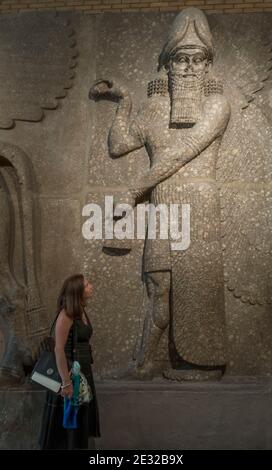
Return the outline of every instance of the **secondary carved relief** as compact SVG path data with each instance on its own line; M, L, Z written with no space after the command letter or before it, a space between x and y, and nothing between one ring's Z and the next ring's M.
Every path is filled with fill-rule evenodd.
M75 43L73 30L68 26L67 20L56 16L55 13L41 14L35 12L31 15L14 15L11 19L4 16L0 18L0 128L8 129L14 126L16 120L31 121L40 121L43 117L45 109L55 109L58 105L58 99L66 96L66 90L71 88L74 75L73 69L76 65L75 58L77 54L74 47Z
M26 154L18 147L9 143L0 142L0 207L1 211L0 244L1 261L0 270L1 283L0 294L0 326L1 332L0 385L21 382L24 376L24 367L31 364L31 358L37 351L37 347L48 327L39 289L40 280L38 275L39 267L37 256L40 249L37 242L39 238L38 204L35 200L37 192L32 164ZM64 98L73 82L76 55L74 32L66 19L57 16L55 12L43 13L35 12L8 17L0 17L0 64L0 128L7 129L14 127L17 120L34 122L42 120L45 109L56 110L60 98ZM29 142L34 137L29 125Z
M20 382L24 375L23 367L30 364L32 354L45 332L45 318L38 285L37 274L37 247L34 228L38 222L36 209L32 194L35 189L35 184L30 163L26 155L18 147L0 142L0 202L2 223L0 229L0 248L1 254L0 277L1 284L0 299L0 327L3 339L3 354L0 360L0 384Z

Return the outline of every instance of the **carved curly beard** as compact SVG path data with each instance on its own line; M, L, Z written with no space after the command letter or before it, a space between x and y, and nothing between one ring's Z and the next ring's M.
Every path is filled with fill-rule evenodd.
M205 73L202 72L195 76L183 77L180 73L169 71L169 87L171 102L171 106L170 123L175 125L180 124L195 124L200 117L201 111L201 103L204 92L204 85Z

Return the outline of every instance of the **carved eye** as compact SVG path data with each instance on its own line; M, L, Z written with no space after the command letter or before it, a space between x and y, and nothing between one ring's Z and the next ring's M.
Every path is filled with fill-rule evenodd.
M185 57L183 56L179 57L177 57L176 60L178 63L186 63L187 61Z
M194 59L194 62L197 64L201 63L201 61L202 63L204 59L200 57L198 57Z

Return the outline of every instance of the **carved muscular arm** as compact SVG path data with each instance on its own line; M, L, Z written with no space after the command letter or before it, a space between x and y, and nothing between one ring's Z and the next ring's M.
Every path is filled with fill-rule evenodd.
M197 156L218 137L223 134L227 126L230 116L230 106L226 98L222 95L212 95L205 100L202 117L183 140L182 146L176 147L172 145L165 149L157 156L158 162L152 166L148 173L135 182L131 191L136 197L142 195L158 184L174 174L184 165Z
M118 100L118 105L113 123L109 133L109 149L112 157L117 158L122 156L134 150L141 148L144 144L143 140L138 136L130 132L130 118L132 107L132 102L130 94L127 89L123 86L118 85L109 80L97 80L90 90L89 97L94 99L101 98Z
M176 147L171 143L168 148L166 145L156 159L158 163L152 166L148 173L135 182L129 191L132 198L143 195L158 184L171 176L179 170L183 166L197 156L217 138L224 133L230 117L230 106L226 98L222 95L216 94L206 98L201 118L193 128L188 132L188 136L183 140L182 146ZM119 157L143 146L145 142L145 137L130 131L130 116L132 104L129 92L122 86L114 85L113 82L105 80L98 80L91 89L89 94L90 98L102 98L117 99L119 103L114 121L109 136L110 152L113 157Z

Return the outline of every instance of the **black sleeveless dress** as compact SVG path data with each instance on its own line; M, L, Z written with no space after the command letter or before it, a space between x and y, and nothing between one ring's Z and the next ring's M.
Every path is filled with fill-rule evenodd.
M40 449L88 449L88 438L91 436L100 437L100 431L98 407L96 394L91 365L93 362L91 348L89 343L93 330L87 315L88 326L81 320L75 320L70 330L65 348L66 357L68 361L78 360L81 366L81 369L87 379L91 389L93 397L90 403L84 403L79 408L77 419L78 423L78 428L74 430L68 430L62 427L63 415L63 405L64 401L61 396L48 391L46 395L46 401L43 414L39 441ZM77 338L76 343L77 343L75 356L73 353L73 335L76 334Z

